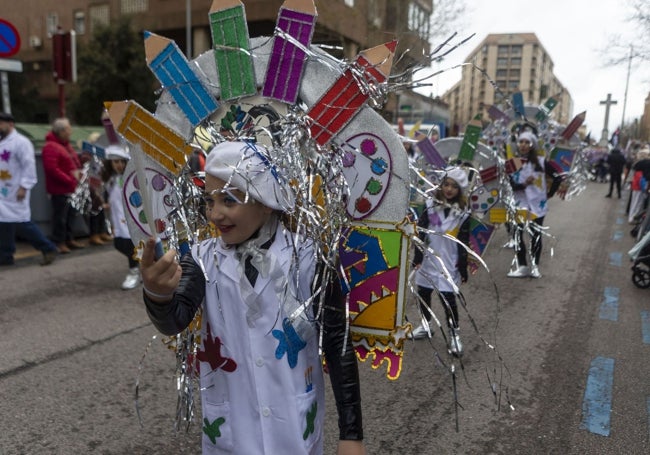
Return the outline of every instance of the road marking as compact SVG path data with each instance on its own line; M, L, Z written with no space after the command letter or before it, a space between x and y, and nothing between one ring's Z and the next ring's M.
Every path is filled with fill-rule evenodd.
M650 396L648 397L647 398L647 402L646 402L648 418L648 429L649 429L648 433L649 439L650 437Z
M612 391L614 363L614 359L599 356L592 360L587 380L583 403L583 415L580 429L585 429L590 432L604 436L609 436L611 427L611 423L610 419L611 415Z
M650 311L642 311L641 313L642 325L642 335L643 343L646 344L650 344Z
M616 222L617 225L622 225L624 223L624 219L621 217L617 217Z
M620 252L611 252L609 256L609 261L610 265L612 265L620 267L622 264L622 253Z
M599 315L600 319L603 319L613 321L617 321L619 301L620 289L615 287L605 287L604 292L604 299L601 304L600 309Z
M618 230L616 231L615 231L613 235L613 239L614 241L618 241L622 239L624 235L623 231Z

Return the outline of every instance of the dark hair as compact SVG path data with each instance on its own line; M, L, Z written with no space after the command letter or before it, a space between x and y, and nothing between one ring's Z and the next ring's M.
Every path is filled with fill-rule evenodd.
M464 210L467 206L467 199L461 187L459 185L458 188L459 190L457 195L449 202L453 203L457 203L460 208ZM445 177L440 184L440 185L436 190L434 195L436 199L443 202L447 202L444 197L444 194L442 189L442 185L445 179L449 179L457 183L453 179L449 177Z

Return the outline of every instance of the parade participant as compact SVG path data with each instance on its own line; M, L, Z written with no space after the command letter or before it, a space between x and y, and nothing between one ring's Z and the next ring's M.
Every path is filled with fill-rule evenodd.
M646 202L648 189L648 183L650 180L650 148L646 145L638 151L636 160L632 166L631 196L628 214L628 223L635 224L639 221L638 218L644 211L647 206Z
M324 384L314 317L320 297L311 292L316 267L312 244L282 224L282 213L293 206L293 197L262 146L243 142L223 142L213 148L206 160L205 195L207 218L219 229L220 237L202 241L176 263L176 250L171 250L154 261L154 238L145 245L141 264L146 308L153 323L162 333L173 335L185 330L201 307L202 313L201 346L197 354L200 365L203 417L203 453L224 453L236 449L238 453L319 454L323 452ZM346 334L345 303L338 283L330 283L324 305L323 347L339 415L339 454L363 454L360 395L357 365L350 338Z
M412 337L416 339L428 337L433 334L428 323L433 316L430 307L433 290L437 290L444 310L449 333L450 352L454 355L462 356L463 348L459 333L459 318L456 297L457 292L452 285L450 279L456 286L468 280L467 265L467 251L463 245L469 244L469 214L465 192L468 186L468 176L462 168L452 167L447 170L440 186L436 191L435 198L427 200L427 208L420 218L418 224L421 239L427 243L427 250L423 252L419 249L415 250L414 264L417 269L415 281L417 285L421 312L428 324L423 323L413 330ZM443 237L444 233L456 237L458 241Z
M541 228L548 209L547 200L555 194L561 182L561 177L556 175L554 168L541 156L537 152L538 139L533 132L526 130L518 135L518 146L519 154L525 162L519 170L511 176L511 184L514 191L515 202L518 210L526 210L532 223L518 222L515 233L516 243L516 268L508 273L507 277L527 277L540 278L539 264L542 248ZM527 253L523 232L528 231L531 237L531 266L528 268ZM552 177L551 187L547 190L546 176Z
M16 234L28 241L34 248L42 252L43 258L40 265L47 265L53 262L57 254L56 245L47 239L39 228L31 219L30 192L37 182L34 147L27 138L16 131L13 116L8 113L0 112L0 265L13 265L16 248Z
M52 231L51 238L57 245L59 252L65 254L70 253L70 249L79 249L85 246L73 239L73 225L77 212L70 204L70 197L76 188L81 176L81 166L80 159L70 143L72 129L68 118L60 118L53 121L52 130L46 134L46 142L42 151L42 159L45 176L46 190L51 195L52 213Z
M107 147L105 151L106 157L102 179L105 183L107 206L110 212L110 217L113 233L113 242L115 249L127 257L129 270L121 286L123 290L135 289L141 281L138 263L134 257L134 245L130 236L126 219L123 198L124 172L130 156L128 152L123 146L114 144Z

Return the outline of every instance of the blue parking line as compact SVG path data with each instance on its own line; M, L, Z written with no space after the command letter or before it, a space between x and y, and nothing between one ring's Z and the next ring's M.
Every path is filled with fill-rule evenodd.
M613 321L617 321L618 316L618 312L620 289L615 287L605 287L604 292L604 299L601 304L599 314L600 319L608 320Z
M616 222L617 225L622 225L624 223L624 219L620 217L617 217Z
M616 231L615 231L613 235L613 239L614 241L618 241L622 239L624 235L623 231L618 230Z
M587 380L583 403L583 414L580 429L585 429L590 432L604 436L609 436L611 427L611 412L614 359L601 357L597 357L592 360Z
M611 252L609 256L609 264L612 265L620 267L622 264L622 253L620 252Z
M648 418L648 435L650 439L650 396L648 397L647 398L647 402L646 402Z
M642 335L643 343L646 344L650 344L650 311L641 311L642 327Z

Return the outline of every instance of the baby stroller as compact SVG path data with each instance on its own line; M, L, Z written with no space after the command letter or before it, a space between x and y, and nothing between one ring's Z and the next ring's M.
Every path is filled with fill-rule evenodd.
M650 288L650 218L647 214L639 227L639 231L637 237L638 241L628 253L633 261L632 272L632 282L638 287L643 289Z

